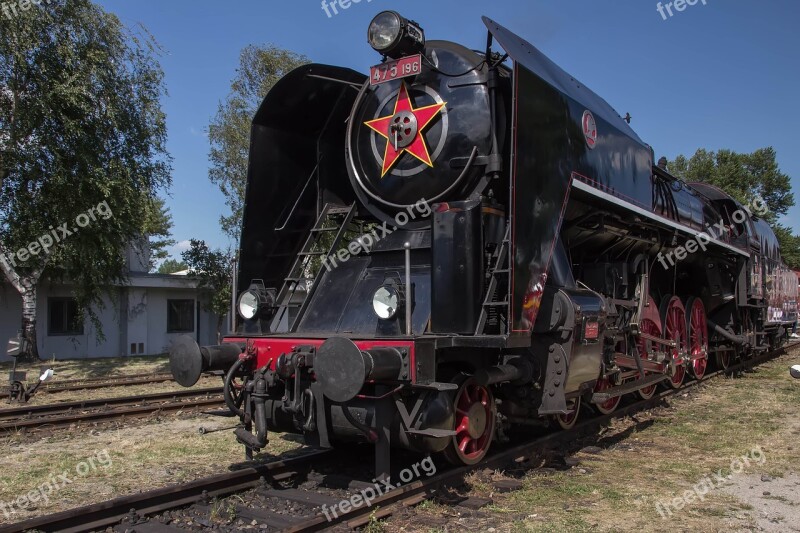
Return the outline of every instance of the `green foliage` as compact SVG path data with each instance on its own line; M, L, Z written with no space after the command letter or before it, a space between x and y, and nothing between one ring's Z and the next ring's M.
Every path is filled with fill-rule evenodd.
M800 268L800 235L793 234L791 228L778 224L772 227L780 244L783 258L787 265L793 268Z
M76 297L102 336L99 321L89 304L101 305L101 293L113 283L125 280L124 248L142 232L142 217L160 189L170 186L170 159L166 151L166 124L159 102L164 94L163 73L157 60L160 49L143 27L134 32L123 26L119 19L88 0L54 0L18 13L15 17L0 17L0 246L0 253L20 249L65 223L74 229L76 217L105 202L113 216L95 221L59 242L56 246L14 266L4 265L2 271L23 296L33 294L41 276L70 279L76 286Z
M377 518L378 507L370 514L368 523L364 526L363 533L382 533L386 531L386 526L384 522Z
M160 198L154 198L149 204L142 220L142 234L149 238L150 254L150 270L152 271L155 267L156 263L169 257L169 253L166 248L174 245L176 241L170 237L173 225L172 218L164 199Z
M238 243L243 212L243 206L247 175L251 125L252 121L263 99L278 80L292 70L310 61L306 57L272 46L261 46L251 45L242 50L240 57L240 65L231 86L231 92L225 102L220 103L217 113L209 125L210 152L209 157L211 165L209 180L219 187L226 199L226 203L230 209L230 215L221 217L220 222L224 231Z
M158 267L157 273L162 274L171 274L185 270L189 270L189 266L185 262L172 259L167 259Z
M204 304L205 309L216 314L218 318L218 337L225 314L230 310L232 273L231 260L228 254L220 250L211 250L204 241L192 239L190 243L190 249L182 252L183 261L189 266L189 275L198 278L200 287L206 289L210 292L210 297L208 302Z
M669 171L676 176L688 182L704 182L717 186L745 205L753 205L753 201L759 197L763 199L769 210L764 217L771 225L780 243L784 259L791 267L800 267L800 236L793 235L791 229L780 225L778 221L795 203L789 176L781 171L778 165L776 153L772 147L766 147L749 154L740 154L727 149L714 152L700 149L690 158L681 155L668 164Z
M795 203L789 176L779 170L775 150L771 147L757 150L750 154L742 154L727 150L711 152L700 148L689 160L683 154L667 165L670 172L686 181L699 181L714 185L722 189L744 204L749 204L759 196L765 201L769 209L768 219L772 224Z

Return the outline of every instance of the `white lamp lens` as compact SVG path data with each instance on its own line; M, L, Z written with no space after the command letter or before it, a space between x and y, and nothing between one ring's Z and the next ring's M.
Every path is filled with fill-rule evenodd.
M399 18L395 13L389 12L382 12L375 17L369 27L369 41L371 45L375 50L380 51L387 49L397 40L401 30L401 22Z
M251 320L258 314L259 301L258 296L252 291L247 291L241 295L239 299L238 310L241 317L246 320Z
M397 292L393 289L383 286L376 291L373 297L373 308L375 313L380 319L387 320L392 318L396 315L399 304L399 298Z

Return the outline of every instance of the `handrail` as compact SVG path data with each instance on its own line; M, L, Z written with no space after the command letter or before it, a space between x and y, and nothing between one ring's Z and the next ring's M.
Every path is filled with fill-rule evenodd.
M314 176L318 171L321 162L324 156L319 158L316 165L310 174L302 190L298 196L296 201L294 205L287 216L282 226L274 228L274 231L283 231L287 226L299 204Z

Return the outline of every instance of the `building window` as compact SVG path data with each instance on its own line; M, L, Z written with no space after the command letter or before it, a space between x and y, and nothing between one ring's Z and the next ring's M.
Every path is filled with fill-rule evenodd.
M185 333L194 331L194 300L170 300L167 300L167 333Z
M76 335L84 335L83 315L79 312L77 301L73 298L48 298L48 335L53 336Z

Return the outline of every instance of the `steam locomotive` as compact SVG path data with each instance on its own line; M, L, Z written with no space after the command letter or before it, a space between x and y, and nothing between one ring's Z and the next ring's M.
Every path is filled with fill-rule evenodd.
M178 383L191 387L204 371L225 371L225 403L243 421L234 434L250 454L267 446L269 431L300 433L311 446L330 447L350 442L374 442L377 474L388 474L391 447L441 454L455 464L476 464L485 456L493 441L506 439L517 425L550 425L572 428L583 406L599 413L612 413L626 394L650 398L659 386L679 388L687 378L702 378L712 363L725 367L782 343L797 317L797 282L782 262L776 237L757 211L709 184L682 182L654 161L654 153L609 104L527 42L486 17L487 49L476 52L454 42L428 41L420 25L388 10L371 21L367 40L384 59L367 74L335 66L310 64L290 72L271 89L254 118L235 298L236 331L219 346L200 347L188 336L171 348L171 369Z

